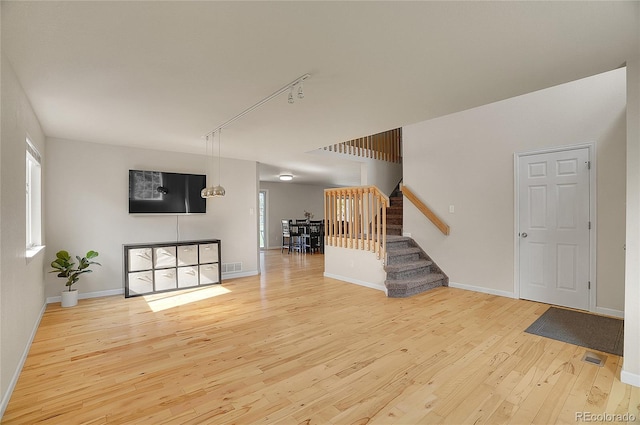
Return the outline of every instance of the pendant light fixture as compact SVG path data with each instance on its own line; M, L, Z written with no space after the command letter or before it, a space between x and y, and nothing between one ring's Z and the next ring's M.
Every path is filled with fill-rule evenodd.
M310 77L310 74L304 74L288 84L282 87L275 92L256 103L239 114L220 125L206 135L207 148L211 138L211 180L213 183L214 166L214 152L215 134L218 133L218 183L216 186L206 187L201 191L202 198L220 197L225 196L226 191L221 184L220 158L221 134L222 128L226 127L233 122L249 113L281 94L289 90L288 103L294 103L294 98L293 93L295 88L298 87L297 96L300 100L304 98L303 85L304 80Z
M213 148L213 139L216 133L206 136L206 154L209 159L209 147L210 135L212 140L211 145L211 153L209 166L209 170L208 174L209 174L210 183L213 184L214 165ZM209 198L214 196L214 186L208 186L201 190L201 198Z
M213 189L212 197L221 197L225 196L225 191L224 187L221 186L221 158L220 154L221 140L221 135L222 129L221 127L218 131L218 139L219 137L218 146L218 185L216 185Z

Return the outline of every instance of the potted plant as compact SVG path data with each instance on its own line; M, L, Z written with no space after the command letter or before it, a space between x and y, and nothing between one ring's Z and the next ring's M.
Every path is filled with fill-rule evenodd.
M307 225L314 216L311 212L304 210L304 215L306 219L306 220Z
M78 263L76 268L76 263L71 261L71 256L67 251L61 250L56 253L56 259L50 264L53 269L49 273L57 273L58 277L67 279L65 285L69 289L62 292L62 307L71 307L77 304L78 293L76 289L72 289L72 285L78 282L81 274L93 272L88 268L92 265L101 265L91 260L99 256L98 252L92 250L88 251L84 257L76 256Z

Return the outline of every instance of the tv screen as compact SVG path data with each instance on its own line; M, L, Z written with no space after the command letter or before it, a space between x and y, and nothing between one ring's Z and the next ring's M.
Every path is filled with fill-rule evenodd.
M191 214L206 213L206 199L201 197L201 191L206 185L206 176L202 175L140 170L129 170L129 213L152 214Z

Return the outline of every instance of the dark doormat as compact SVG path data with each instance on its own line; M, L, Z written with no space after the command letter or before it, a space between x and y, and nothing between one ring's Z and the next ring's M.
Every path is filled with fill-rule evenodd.
M525 332L612 354L622 356L623 352L623 320L554 307L550 307L547 311L525 330Z

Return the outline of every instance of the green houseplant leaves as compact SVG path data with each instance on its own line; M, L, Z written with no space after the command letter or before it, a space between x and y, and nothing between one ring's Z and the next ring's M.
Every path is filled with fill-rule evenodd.
M49 273L57 273L58 277L67 279L66 285L71 292L71 286L77 282L81 274L93 272L88 268L92 265L102 265L99 263L91 260L97 257L99 253L92 250L88 251L84 257L75 256L78 262L76 268L76 263L71 261L71 256L67 251L63 250L56 253L56 259L50 264L53 269Z

